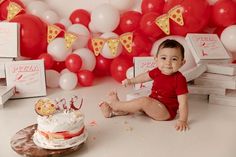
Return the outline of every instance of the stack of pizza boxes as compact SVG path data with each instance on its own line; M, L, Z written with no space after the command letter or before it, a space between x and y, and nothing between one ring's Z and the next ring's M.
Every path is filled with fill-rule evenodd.
M236 106L236 64L231 63L232 58L231 56L224 47L220 40L216 34L187 34L186 39L188 45L197 64L202 67L201 71L199 72L199 76L190 81L188 88L190 93L195 94L202 94L209 95L209 103L213 104L224 105Z
M0 25L0 108L2 108L4 103L12 96L13 96L14 91L14 87L12 86L6 86L6 77L5 64L14 60L18 57L19 49L19 24L11 22L12 23L6 22L1 22Z

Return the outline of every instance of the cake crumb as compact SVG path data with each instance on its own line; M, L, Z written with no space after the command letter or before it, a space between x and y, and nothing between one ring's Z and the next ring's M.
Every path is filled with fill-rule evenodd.
M126 131L133 131L133 127L129 126L126 128Z
M97 124L98 123L94 120L90 122L89 121L89 126L96 126Z

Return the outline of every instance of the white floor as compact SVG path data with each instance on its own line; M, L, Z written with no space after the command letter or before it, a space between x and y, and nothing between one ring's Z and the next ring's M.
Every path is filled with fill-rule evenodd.
M207 104L207 97L203 96L190 96L190 130L186 132L179 132L175 131L174 126L176 120L162 122L158 122L142 115L133 115L122 117L117 117L110 119L105 119L98 108L98 104L111 89L117 89L120 97L124 99L126 94L132 89L123 87L111 78L103 78L96 81L94 86L85 88L80 87L73 91L65 91L58 89L48 90L48 97L54 98L61 97L69 97L75 95L81 95L84 99L84 103L82 110L86 117L85 123L89 133L88 139L85 145L78 151L68 156L71 157L120 157L151 157L155 156L164 157L235 157L236 153L235 144L236 146L236 107L213 105ZM19 156L10 148L10 139L19 130L36 122L36 114L34 111L34 103L38 98L11 100L6 103L4 108L0 110L0 157L10 157Z

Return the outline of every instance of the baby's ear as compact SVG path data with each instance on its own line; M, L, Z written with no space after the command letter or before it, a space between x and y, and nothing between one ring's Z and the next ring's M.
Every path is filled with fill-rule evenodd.
M186 62L186 60L182 60L182 64L183 66Z

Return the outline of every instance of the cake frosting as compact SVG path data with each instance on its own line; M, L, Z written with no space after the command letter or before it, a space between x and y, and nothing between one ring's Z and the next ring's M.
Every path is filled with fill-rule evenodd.
M51 115L44 116L44 115L40 113L37 117L37 129L34 134L33 139L36 145L37 145L43 148L50 149L60 149L69 148L78 145L82 143L86 140L87 136L87 134L84 123L84 116L79 110L75 110L70 108L71 109L60 110L56 112ZM55 105L54 103L55 107L58 107Z

